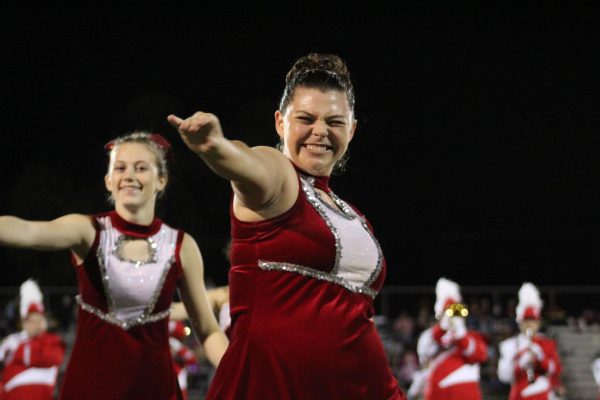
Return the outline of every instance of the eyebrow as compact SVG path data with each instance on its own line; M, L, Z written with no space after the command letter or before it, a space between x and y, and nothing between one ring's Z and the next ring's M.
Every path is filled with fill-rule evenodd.
M152 162L145 160L137 160L133 162L133 164L137 164L142 163L152 164ZM119 159L115 159L117 160L114 160L114 164L121 163L127 163L127 161Z
M335 115L327 116L326 119L340 118L345 119L346 117L342 114L333 114ZM312 117L314 117L314 114L310 112L301 109L296 111L295 112L294 114L298 113L302 113L308 115Z

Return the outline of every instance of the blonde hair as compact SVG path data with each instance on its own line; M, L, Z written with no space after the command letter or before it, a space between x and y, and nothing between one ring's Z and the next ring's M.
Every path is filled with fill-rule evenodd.
M109 159L109 173L110 171L110 166L113 161L118 147L125 143L137 143L144 144L155 156L158 173L159 177L168 179L169 174L168 165L168 159L170 155L171 144L161 135L156 133L152 133L145 131L136 131L120 136L112 140L105 145ZM163 189L158 193L157 198L161 198L165 190ZM109 201L114 204L114 199L110 193L109 197Z

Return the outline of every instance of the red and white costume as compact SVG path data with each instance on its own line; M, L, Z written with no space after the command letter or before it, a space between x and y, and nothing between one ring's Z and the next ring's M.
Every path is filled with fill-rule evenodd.
M560 385L561 365L555 341L543 335L537 333L529 339L523 332L503 341L499 345L500 356L497 372L499 380L504 383L512 385L509 400L550 400L552 391ZM529 318L539 320L542 303L537 290L531 283L524 283L519 292L519 304L517 308L517 322Z
M366 219L352 207L335 196L327 186L327 177L310 177L299 171L299 191L296 203L282 215L261 222L242 222L231 213L232 227L231 267L229 275L231 327L229 331L230 344L216 371L206 398L212 400L290 400L294 399L327 400L371 399L399 400L405 398L390 368L381 339L371 319L374 313L373 299L383 284L385 273L385 261L380 248ZM330 206L315 190L315 186L330 193L340 208Z
M417 345L417 351L422 369L417 376L408 394L414 396L423 392L425 400L478 400L482 398L480 383L480 364L487 359L487 344L481 335L474 331L466 331L463 317L454 317L454 321L445 321L454 324L450 326L439 323L421 333ZM441 315L449 304L461 302L461 297L457 286L454 282L441 278L436 286L436 293L437 297L435 309L437 315Z
M25 330L20 332L12 334L5 338L0 346L0 361L4 366L2 373L2 384L3 388L0 392L0 400L52 400L54 394L58 370L63 361L65 353L65 346L60 336L53 333L43 332L31 338ZM43 306L41 293L33 281L28 280L21 287L21 319L26 318L28 313L33 312L43 313ZM33 289L38 293L33 301L24 295L24 290L32 289L29 285L34 285Z
M77 328L75 341L61 387L61 400L117 400L126 399L171 400L182 398L180 392L169 346L168 316L182 270L179 255L183 235L182 231L169 227L157 218L148 226L137 225L124 220L115 211L92 217L97 231L94 243L83 263L75 266L79 285ZM151 258L143 263L124 259L119 252L119 243L124 240L146 240L151 251Z

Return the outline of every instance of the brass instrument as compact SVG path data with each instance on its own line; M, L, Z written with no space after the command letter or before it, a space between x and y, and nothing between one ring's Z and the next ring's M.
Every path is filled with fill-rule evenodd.
M525 329L525 337L527 338L528 342L528 350L526 350L532 352L531 347L533 341L534 332L533 328L529 327ZM535 381L535 372L533 366L533 362L531 365L527 367L526 371L527 379L528 382L531 383Z
M468 316L469 312L466 306L460 303L454 303L449 306L448 306L444 312L448 317L456 317L456 316L464 318Z

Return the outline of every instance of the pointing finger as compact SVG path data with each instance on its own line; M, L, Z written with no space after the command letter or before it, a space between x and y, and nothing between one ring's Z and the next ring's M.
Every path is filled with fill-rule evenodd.
M173 114L172 114L167 117L168 122L173 126L173 127L178 128L184 120L180 118Z

